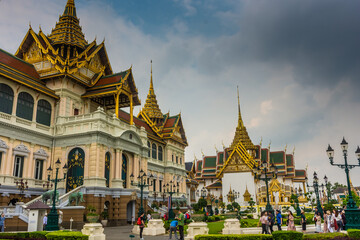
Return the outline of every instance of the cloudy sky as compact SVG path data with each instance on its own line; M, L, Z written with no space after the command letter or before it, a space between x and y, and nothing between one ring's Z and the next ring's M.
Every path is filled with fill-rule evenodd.
M161 110L173 114L181 113L189 144L186 150L186 161L192 161L195 155L200 159L202 150L207 156L215 154L215 144L219 150L223 141L226 146L231 143L237 123L237 107L236 86L239 86L242 116L251 138L256 145L263 137L263 146L268 146L271 140L271 150L283 150L286 144L290 153L296 145L295 156L297 168L303 168L309 163L309 171L317 170L322 178L326 173L330 180L345 183L344 171L330 165L325 151L329 142L335 150L335 162L343 162L339 144L344 135L349 143L349 162L357 163L354 153L360 142L360 27L360 1L308 0L255 0L242 1L238 0L152 0L76 0L77 13L87 40L100 42L104 39L113 70L120 71L133 66L134 76L143 104L148 93L150 74L150 62L152 58L155 90ZM63 9L67 0L0 0L0 48L12 53L16 51L31 23L32 27L37 30L40 24L44 33L50 33ZM360 185L360 168L351 170L351 176L355 185Z

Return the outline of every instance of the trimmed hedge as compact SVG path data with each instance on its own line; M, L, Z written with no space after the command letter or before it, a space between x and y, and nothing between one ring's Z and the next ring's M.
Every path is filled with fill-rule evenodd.
M349 229L348 231L347 229L348 236L352 239L360 239L360 230L358 229Z
M3 239L29 240L34 239L39 240L43 239L62 240L70 239L81 240L88 240L88 236L84 235L80 232L61 231L51 232L42 231L39 231L35 232L0 232L0 240Z
M65 240L69 239L76 240L88 240L88 236L86 235L84 235L80 232L69 232L61 231L57 231L55 232L51 232L46 235L47 240L48 239L55 240Z
M274 240L302 240L303 234L302 232L292 231L276 231L272 233L272 235Z
M271 240L273 239L271 235L259 234L230 234L226 235L214 234L210 234L208 235L197 235L195 236L195 240L219 240L217 239L224 240L235 240L239 239L244 240Z
M348 237L348 235L343 233L337 232L333 233L323 233L309 234L305 234L302 239L305 240L310 240L317 239L315 240L330 239L347 239Z

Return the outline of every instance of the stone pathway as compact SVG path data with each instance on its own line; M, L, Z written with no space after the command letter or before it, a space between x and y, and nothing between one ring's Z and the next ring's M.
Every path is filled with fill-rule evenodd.
M104 228L104 232L106 236L106 240L130 240L130 239L129 235L133 233L131 233L133 226L131 225L125 225L127 226L109 227ZM167 233L166 235L154 236L144 236L144 240L165 240L169 239L169 237ZM244 234L254 234L261 233L261 228L242 228ZM315 227L311 224L307 225L307 233L314 233L315 231ZM137 240L139 239L139 235L134 234L136 238L133 238L133 240ZM301 227L297 225L297 231L301 232ZM277 230L276 226L274 230ZM173 238L174 240L174 235Z

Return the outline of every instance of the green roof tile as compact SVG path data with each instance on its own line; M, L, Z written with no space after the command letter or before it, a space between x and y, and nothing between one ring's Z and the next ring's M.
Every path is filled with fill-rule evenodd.
M204 162L205 160L204 164L204 168L216 167L216 157L205 157Z

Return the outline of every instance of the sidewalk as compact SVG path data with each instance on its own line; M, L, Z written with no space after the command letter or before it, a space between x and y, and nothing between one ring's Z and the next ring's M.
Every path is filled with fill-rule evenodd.
M139 235L133 234L131 233L133 226L131 225L125 225L127 226L109 227L104 228L104 232L106 236L106 240L130 240L129 234L130 235L134 235L135 236L134 240L135 240L139 239ZM257 227L253 228L242 228L243 234L260 234L261 232L261 228ZM165 240L169 239L169 234L164 234L166 235L154 236L144 236L144 240ZM307 233L315 233L315 225L311 224L307 225ZM301 232L301 226L296 226L297 231ZM286 230L286 226L283 226L283 230ZM277 227L275 225L274 230L277 230ZM173 235L173 239L175 239L174 237Z

